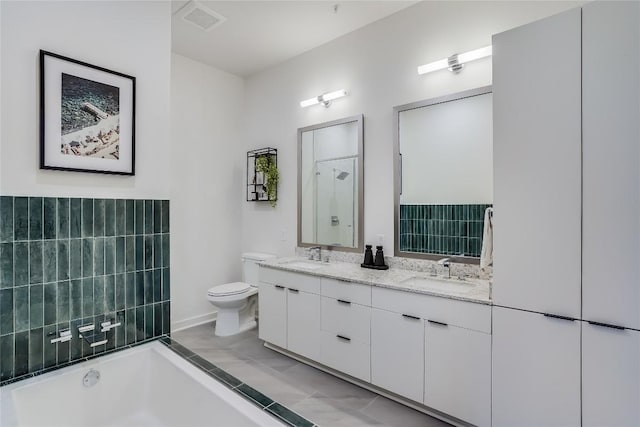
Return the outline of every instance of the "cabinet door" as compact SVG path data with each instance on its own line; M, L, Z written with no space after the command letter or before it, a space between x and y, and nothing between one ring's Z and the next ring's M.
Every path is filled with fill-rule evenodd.
M426 322L425 352L425 405L448 414L477 426L491 426L491 335L444 324Z
M292 289L288 289L287 317L287 349L298 354L314 360L319 360L320 356L320 316L321 308L320 295L305 292Z
M583 6L583 186L583 318L633 328L640 330L640 211L640 4L636 2L592 2Z
M493 427L544 426L558 426L567 427L580 425L581 412L580 401L580 322L547 317L541 314L497 307L493 307L492 385L492 422Z
M424 401L424 320L405 316L401 314L372 308L371 337L371 380L373 384L420 403Z
M583 322L582 339L582 395L583 427L634 427L640 425L640 331L620 330L593 325Z
M493 36L494 200L495 215L493 301L498 305L580 318L581 231L581 12L578 8ZM544 262L544 275L536 274Z
M283 348L287 348L287 297L286 290L283 286L270 284L261 282L259 286L259 295L258 299L259 307L259 338L263 340Z

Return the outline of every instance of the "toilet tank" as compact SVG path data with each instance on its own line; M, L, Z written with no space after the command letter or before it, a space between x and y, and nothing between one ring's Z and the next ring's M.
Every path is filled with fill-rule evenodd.
M242 273L242 281L249 284L257 286L259 281L259 268L258 263L262 261L276 257L275 255L269 254L250 252L252 253L242 253L242 264L243 268Z

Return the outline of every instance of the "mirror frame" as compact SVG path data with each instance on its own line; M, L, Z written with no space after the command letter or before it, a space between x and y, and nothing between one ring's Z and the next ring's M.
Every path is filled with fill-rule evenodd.
M399 116L401 112L477 96L492 93L492 85L481 87L425 100L393 107L393 164L394 170L393 174L394 178L394 256L400 257L413 258L432 260L438 260L449 257L454 262L473 264L479 264L480 259L475 257L413 252L400 251L400 201L402 182L402 166L399 143L400 132L399 125Z
M345 118L299 128L297 134L298 141L297 146L297 247L314 247L319 246L324 249L351 252L362 252L364 249L364 118L362 114ZM315 130L353 122L357 122L358 126L358 178L358 242L357 247L350 247L326 245L302 242L302 196L302 133Z

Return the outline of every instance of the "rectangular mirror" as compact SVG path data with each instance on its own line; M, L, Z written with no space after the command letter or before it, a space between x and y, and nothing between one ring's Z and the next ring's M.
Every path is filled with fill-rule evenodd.
M447 256L455 256L466 262L477 263L481 252L485 209L493 204L493 156L492 96L491 87L488 86L447 96L400 106L394 108L395 226L395 256L437 259Z
M302 247L319 246L342 250L355 251L363 250L363 154L363 115L351 117L298 129L298 246Z

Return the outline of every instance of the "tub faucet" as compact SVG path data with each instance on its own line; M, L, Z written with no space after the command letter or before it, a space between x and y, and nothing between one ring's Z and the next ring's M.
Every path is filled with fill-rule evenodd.
M309 260L315 260L314 253L314 251L318 251L316 252L317 256L317 261L322 261L322 256L321 250L322 252L322 247L320 246L316 246L314 247L310 247L309 250Z

